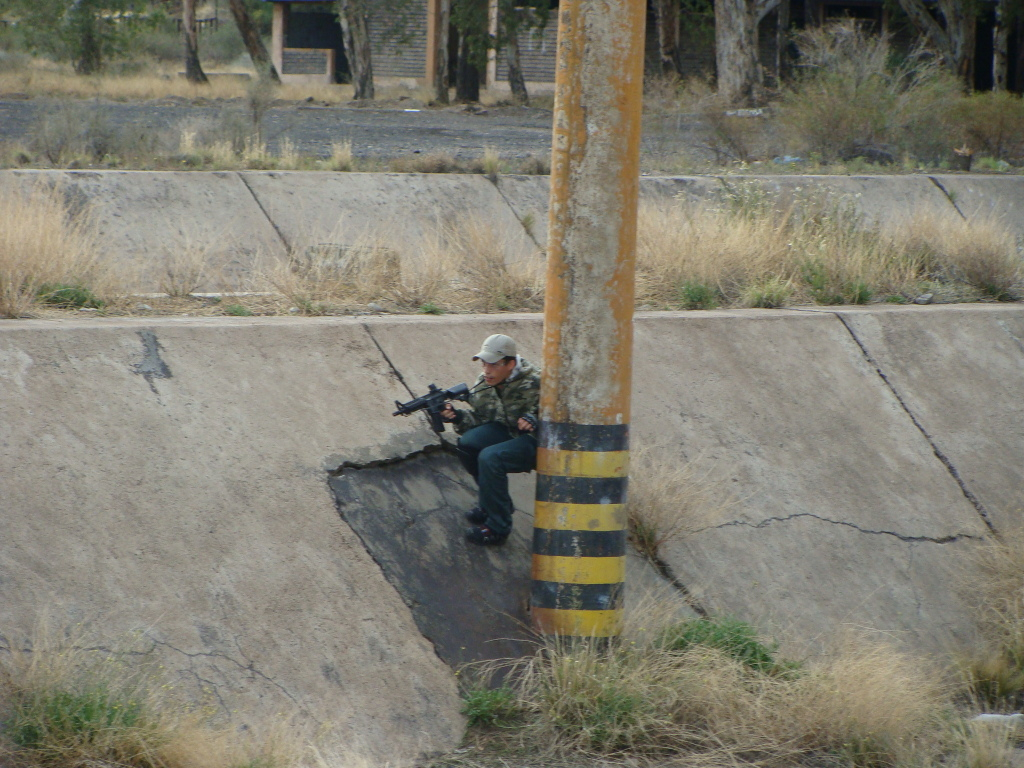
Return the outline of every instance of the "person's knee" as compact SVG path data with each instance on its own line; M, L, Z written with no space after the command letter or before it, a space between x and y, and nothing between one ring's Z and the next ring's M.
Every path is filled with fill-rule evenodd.
M499 445L490 446L482 450L477 457L481 472L497 472L504 473L504 458Z

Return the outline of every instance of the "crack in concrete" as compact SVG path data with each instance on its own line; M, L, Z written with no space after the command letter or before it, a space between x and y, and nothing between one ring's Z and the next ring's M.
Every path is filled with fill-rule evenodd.
M291 251L291 246L287 239L256 194L243 173L236 174L248 191L265 217L272 227L284 246L287 253Z
M952 543L962 539L979 540L982 538L971 534L961 533L940 537L912 536L891 531L867 529L846 521L834 520L811 513L803 512L789 515L767 518L756 523L745 521L735 520L712 527L716 529L738 526L751 527L757 529L765 528L777 522L786 522L798 518L806 517L830 524L843 526L851 528L863 534L891 536L907 543L918 543L922 542L940 544Z
M710 615L693 593L678 577L667 561L656 555L651 555L640 553L642 558L650 564L655 570L660 575L675 589L679 592L685 603L702 618L706 618Z
M987 510L974 493L970 490L952 461L939 447L936 442L910 408L900 393L856 333L852 326L840 312L831 312L842 324L861 351L866 361L871 365L898 402L913 424L927 441L933 452L959 487L963 495L973 506L991 533L998 533L990 518Z
M371 329L368 324L364 323L362 325L365 331L380 353L390 368L392 372L398 380L405 388L411 397L415 398L416 396L400 372L373 334Z
M960 216L966 221L968 219L956 203L955 196L947 190L943 184L936 178L932 176L928 176L929 180L943 193Z
M256 668L254 661L241 654L246 663L244 664L225 654L217 652L190 652L180 649L168 642L149 637L154 646L162 646L190 659L204 658L211 659L222 659L278 688L283 694L297 706L301 706L296 698L282 685L272 678ZM189 672L199 678L195 671L190 669Z
M400 455L366 461L344 461L334 469L328 471L329 477L338 477L344 474L345 469L363 470L395 465L424 456L440 453L453 453L454 449L444 444L440 445L428 444L422 448Z
M542 254L545 250L541 245L539 241L532 231L532 227L528 226L522 217L520 217L517 211L503 191L496 178L493 183L497 191L522 227L525 233Z

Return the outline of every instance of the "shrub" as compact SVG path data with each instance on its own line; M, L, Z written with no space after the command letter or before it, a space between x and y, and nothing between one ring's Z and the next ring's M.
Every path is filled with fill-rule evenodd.
M702 309L706 310L715 309L718 305L718 293L714 288L697 282L686 280L679 287L679 302L682 308L689 310Z
M976 549L967 559L961 578L960 590L967 603L975 609L984 642L978 650L959 659L961 674L973 698L987 706L998 708L1018 708L1024 705L1024 529L1005 531L999 539L994 539Z
M976 153L1015 163L1024 162L1024 100L1021 96L1006 92L987 92L974 94L953 104L952 119L963 133L963 139Z
M643 638L611 645L582 641L551 640L532 658L510 662L507 679L516 694L520 716L507 736L542 753L618 754L628 760L645 755L670 764L771 766L794 765L892 766L936 764L943 749L943 719L951 713L936 672L887 646L851 641L843 644L834 654L806 663L795 673L792 665L777 662L772 644L762 643L749 625L715 619L665 627L646 643ZM668 647L660 640L673 634L690 639L678 648Z
M80 285L50 284L43 284L37 291L37 299L41 302L67 308L98 308L103 306L104 302L95 295L89 288Z
M33 127L30 147L55 166L65 166L75 160L93 163L114 158L148 158L155 154L161 145L161 138L157 131L148 127L131 124L117 124L102 106L68 102L43 112Z
M960 83L943 70L939 61L917 52L897 63L891 53L889 36L866 33L853 19L802 32L795 39L800 52L798 77L784 92L779 111L779 121L795 150L815 153L826 161L847 160L857 157L884 163L896 163L904 151L925 159L946 157L957 139L947 120L951 106L962 97Z

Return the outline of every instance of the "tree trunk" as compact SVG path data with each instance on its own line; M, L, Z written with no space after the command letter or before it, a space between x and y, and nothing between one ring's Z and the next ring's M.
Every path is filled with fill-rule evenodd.
M338 0L339 19L342 29L346 55L348 59L354 88L354 99L359 100L373 100L375 95L373 78L372 59L366 13L359 0Z
M946 30L951 42L950 52L953 59L954 70L969 89L974 87L974 78L977 20L973 5L962 0L939 0L939 8L946 22Z
M471 61L471 52L468 37L464 33L460 35L457 70L456 75L456 100L460 102L479 102L479 72Z
M976 35L976 19L972 4L966 4L961 0L939 0L938 9L945 23L944 27L934 18L921 0L899 0L900 5L917 28L944 58L949 69L963 80L967 87L973 87L973 76Z
M780 88L788 66L789 60L787 51L789 43L789 30L791 23L791 0L781 0L778 6L776 34L776 59L775 64L776 88Z
M68 15L69 22L73 27L78 49L76 53L73 65L76 73L85 75L94 74L102 68L103 60L97 23L97 14L95 10L87 0L75 0L70 9Z
M451 20L451 0L438 0L438 12L435 68L432 74L433 80L432 87L435 101L441 104L449 104L448 69L448 58L449 32Z
M528 104L528 94L521 66L518 33L517 29L510 26L507 33L507 37L505 45L506 59L508 70L508 80L512 95L513 101L519 104Z
M184 46L185 76L188 81L195 84L207 84L208 80L201 66L198 53L198 38L195 11L195 0L182 0L182 29Z
M728 104L749 105L761 100L763 91L763 73L758 58L757 17L757 5L751 0L715 0L715 33L717 84L719 96Z
M993 29L993 84L992 91L997 92L1006 91L1008 86L1008 74L1009 26L1007 18L1008 4L1007 0L998 0L995 11L995 21Z
M255 68L259 77L266 77L275 82L280 82L279 76L269 56L257 29L253 23L243 0L229 0L229 6L233 17Z
M666 75L675 74L682 75L679 35L679 11L678 0L654 0L657 29L657 36L659 47L659 57L661 72Z

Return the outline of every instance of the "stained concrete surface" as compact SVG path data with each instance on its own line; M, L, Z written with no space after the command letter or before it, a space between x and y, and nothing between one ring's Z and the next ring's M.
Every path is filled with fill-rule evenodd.
M709 612L741 615L767 628L797 652L812 652L843 625L861 625L901 635L913 646L939 652L971 638L972 626L962 607L950 599L947 567L959 552L988 534L987 527L843 323L832 313L718 312L676 316L648 316L636 325L635 353L638 360L663 360L661 365L640 364L634 383L636 440L650 441L686 460L699 460L714 469L736 502L720 519L688 540L668 544L664 559ZM1021 414L1021 406L1012 399L1004 406ZM975 397L968 409L984 407Z

